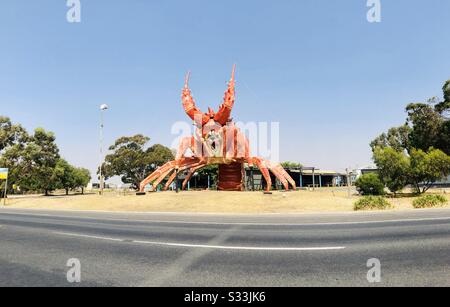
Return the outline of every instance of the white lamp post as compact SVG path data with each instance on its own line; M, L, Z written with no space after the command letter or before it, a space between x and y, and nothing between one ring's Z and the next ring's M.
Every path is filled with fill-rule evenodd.
M102 104L100 107L100 156L100 193L102 196L104 189L104 182L103 169L102 169L104 161L103 148L103 138L104 118L104 111L108 110L109 106L106 104Z

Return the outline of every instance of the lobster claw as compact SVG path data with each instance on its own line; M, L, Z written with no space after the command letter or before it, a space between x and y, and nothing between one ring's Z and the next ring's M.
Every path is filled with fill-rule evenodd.
M185 84L182 93L182 104L185 111L188 116L195 122L200 125L204 125L210 119L207 115L202 113L197 107L194 99L189 88L189 86L190 72L188 72L185 79Z
M226 92L225 93L223 104L221 105L219 110L216 114L214 119L219 123L224 126L228 121L231 115L231 112L234 105L235 99L235 77L236 65L234 64L233 66L231 78L228 84L228 88Z

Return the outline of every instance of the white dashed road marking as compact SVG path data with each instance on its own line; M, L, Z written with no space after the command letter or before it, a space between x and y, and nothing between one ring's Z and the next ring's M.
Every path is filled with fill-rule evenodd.
M148 245L154 245L174 247L197 248L217 249L224 250L236 250L259 251L319 251L342 250L346 247L281 247L258 247L236 246L214 245L190 244L177 243L167 242L145 241L137 240L128 240L115 238L95 236L79 234L71 233L55 232L54 234L65 236L77 237L82 238L104 240L108 241L123 242L139 244Z

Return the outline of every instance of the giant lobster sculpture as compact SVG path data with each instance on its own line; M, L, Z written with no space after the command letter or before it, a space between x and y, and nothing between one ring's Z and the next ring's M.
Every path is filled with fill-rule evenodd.
M207 113L203 113L197 108L189 87L189 72L186 77L186 81L182 93L182 104L187 114L194 122L196 128L194 136L183 138L180 143L175 160L167 163L148 176L140 185L141 193L149 183L153 190L168 177L165 187L166 191L180 172L188 171L182 186L183 191L194 173L208 165L215 164L219 165L218 189L224 191L241 191L245 188L243 183L244 173L244 165L247 164L251 167L255 165L259 168L266 182L266 188L268 192L272 189L271 171L282 184L287 191L290 184L295 190L296 186L294 181L281 165L256 157L251 157L248 139L235 125L230 116L235 100L235 65L224 98L224 102L216 113L210 107ZM187 156L187 152L190 148L193 156Z

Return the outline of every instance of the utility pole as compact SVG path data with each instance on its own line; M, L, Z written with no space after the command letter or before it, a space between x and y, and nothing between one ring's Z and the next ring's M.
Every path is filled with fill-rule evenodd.
M179 172L178 168L176 171L175 183L176 193L179 193L178 178Z
M251 191L255 191L254 178L254 176L253 167L250 167L250 177Z
M350 175L349 168L346 168L347 180L348 194L348 198L351 198L351 188Z
M100 188L100 195L103 195L104 189L104 181L103 166L104 162L103 145L103 139L104 119L104 111L108 110L109 108L110 107L106 104L102 104L100 107Z
M312 172L313 187L313 191L315 191L315 167L313 167Z

